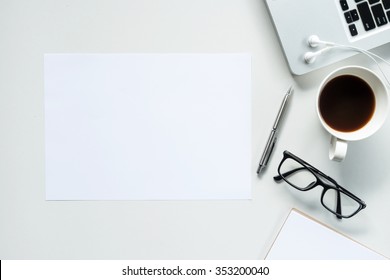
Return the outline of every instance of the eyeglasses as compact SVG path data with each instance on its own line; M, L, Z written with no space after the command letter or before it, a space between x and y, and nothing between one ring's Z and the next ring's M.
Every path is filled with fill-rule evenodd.
M288 151L284 151L282 160L278 168L278 175L273 178L277 182L283 180L296 189L302 191L307 191L319 186L324 187L321 196L321 204L338 218L350 218L366 207L366 203L341 186L334 180L306 162Z

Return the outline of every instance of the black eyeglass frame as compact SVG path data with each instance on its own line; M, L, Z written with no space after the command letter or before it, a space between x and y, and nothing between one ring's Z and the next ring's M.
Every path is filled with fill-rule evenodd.
M300 191L307 191L319 186L323 187L323 189L320 200L322 205L329 211L335 215L338 219L345 218L349 218L355 215L366 207L366 203L346 189L341 186L332 178L322 172L305 161L290 152L286 150L283 153L283 157L279 165L278 170L278 176L274 176L274 180L278 182L283 180L290 185L296 189ZM303 169L309 171L316 179L316 181L311 183L306 188L299 187L291 183L287 178L289 176L298 171L303 170ZM350 215L343 215L341 209L341 205L340 192L349 197L358 203L359 205L358 209ZM337 202L336 211L328 207L323 201L324 195L330 189L336 190L337 196ZM285 161L290 158L303 166L284 173L281 172L281 167ZM331 183L335 185L331 185L326 182L320 177L322 177Z

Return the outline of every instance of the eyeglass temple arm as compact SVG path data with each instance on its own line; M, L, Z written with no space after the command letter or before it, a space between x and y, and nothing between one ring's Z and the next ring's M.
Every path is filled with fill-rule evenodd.
M341 189L346 193L352 197L356 200L362 202L360 203L365 204L362 200L352 193L343 187L336 183L336 186L340 189Z
M300 168L296 168L286 172L282 173L279 175L277 175L273 177L275 181L278 181L276 182L283 180L283 177L287 177L293 174L298 171L307 169L304 167L298 167Z

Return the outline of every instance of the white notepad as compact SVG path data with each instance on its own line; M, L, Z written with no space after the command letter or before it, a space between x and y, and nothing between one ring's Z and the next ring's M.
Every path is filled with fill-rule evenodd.
M251 199L251 57L246 54L46 54L44 59L45 115L46 199L51 200L144 200L207 199Z
M293 208L279 233L266 257L269 260L384 260L386 258L361 244L339 233L297 210Z

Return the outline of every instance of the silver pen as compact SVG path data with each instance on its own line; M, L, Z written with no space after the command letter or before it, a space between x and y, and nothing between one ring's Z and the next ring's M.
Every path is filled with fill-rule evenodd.
M285 111L286 105L289 98L293 92L293 87L291 86L288 90L284 97L280 108L270 134L266 145L261 158L260 161L259 166L257 170L257 174L261 174L260 173L266 166L272 153L277 137L277 133L280 122L282 116Z

